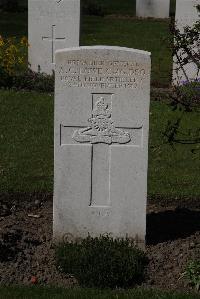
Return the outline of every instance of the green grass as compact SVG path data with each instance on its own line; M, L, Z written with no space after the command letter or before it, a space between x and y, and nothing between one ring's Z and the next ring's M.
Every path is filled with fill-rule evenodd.
M0 125L1 129L0 138L0 171L1 175L0 186L0 192L20 191L24 192L41 191L45 191L52 192L53 188L53 95L30 92L0 91ZM174 151L169 144L163 144L163 137L162 133L168 120L177 116L179 112L172 112L167 104L159 102L152 101L151 105L150 126L149 155L148 194L151 196L161 195L164 197L172 196L177 197L187 196L188 197L197 197L200 195L199 172L200 166L199 151L195 154L191 154L192 145L176 145ZM199 127L199 115L196 113L188 113L184 119L184 127L191 128Z
M168 120L172 120L180 115L182 112L178 111L172 112L169 106L160 102L151 102L150 125L149 153L148 192L149 196L159 194L164 197L172 196L176 197L199 197L200 193L199 182L200 156L200 149L194 154L190 153L192 149L197 148L197 145L184 145L178 144L173 148L170 144L165 144L162 132L164 131ZM199 127L199 113L192 112L185 114L181 128L181 131L185 132L190 129L194 129Z
M121 290L116 291L106 290L84 289L80 288L72 289L52 288L31 287L0 287L0 299L36 299L40 298L41 299L199 299L200 295L196 294L191 294L171 293L153 290L134 289L125 291Z
M41 190L52 190L53 178L53 97L45 94L33 93L29 93L5 91L6 92L0 92L0 116L1 114L0 123L1 130L0 139L0 153L1 151L0 166L1 179L0 188L1 192L8 190L12 191Z
M8 37L15 36L18 38L22 37L23 36L28 36L28 16L26 12L11 13L3 12L1 10L0 25L0 35L2 35L4 37Z

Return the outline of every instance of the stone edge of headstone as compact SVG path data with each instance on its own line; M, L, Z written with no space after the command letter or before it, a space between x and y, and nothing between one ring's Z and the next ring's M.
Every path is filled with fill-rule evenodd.
M107 46L102 45L100 46L97 45L93 46L84 46L76 47L66 48L60 49L55 51L55 55L56 54L67 52L83 50L92 50L90 49L99 50L108 50L123 51L130 52L138 54L146 55L151 56L151 52L146 51L132 48L116 46Z

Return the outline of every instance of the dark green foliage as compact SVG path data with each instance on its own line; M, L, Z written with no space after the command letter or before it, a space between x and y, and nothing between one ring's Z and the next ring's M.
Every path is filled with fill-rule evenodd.
M183 272L183 276L185 276L194 287L195 285L195 287L197 291L200 289L200 260L194 260L189 262L184 273Z
M113 288L120 287L127 288L143 281L144 277L145 266L147 265L147 257L142 251L136 248L130 240L126 239L113 239L106 236L102 236L99 238L93 238L89 237L83 240L79 243L71 243L61 244L57 249L56 255L59 268L65 273L72 274L77 278L80 285L91 287L106 287Z
M5 72L1 77L1 73L0 76L0 88L13 88L19 90L30 90L42 92L53 92L54 90L54 75L47 75L43 73L36 73L28 69L26 69L28 70L24 73L13 76L6 75Z
M26 0L2 0L0 4L0 9L1 7L4 11L11 12L18 12L26 10L28 6L28 1Z
M195 107L195 109L197 105L198 107L200 103L200 78L191 82L185 81L184 84L177 87L177 92L179 95L179 102L183 103L185 107L186 111L188 111L188 109L186 108L190 107L191 108L190 110Z
M169 120L163 134L169 144L173 147L176 143L188 145L192 143L195 147L191 149L192 154L199 151L200 137L200 129L199 125L182 131L181 126L186 114L193 112L200 113L200 79L199 75L200 71L200 38L199 40L200 32L200 14L198 21L191 26L185 26L181 31L177 24L172 23L170 27L171 36L168 42L171 48L172 56L176 57L177 65L174 70L178 77L181 76L179 72L183 73L182 77L178 85L173 86L173 92L171 95L171 108L173 112L179 110L180 114L178 118L176 114L173 121ZM187 69L191 62L194 66L195 73L193 76L192 80L188 74ZM196 9L199 11L199 4Z
M5 73L3 69L0 66L0 88L11 88L13 84L13 80L12 76L8 75L10 74Z
M18 2L20 1L16 0L3 0L2 2L1 0L1 4L0 6L1 6L3 10L10 12L17 11L19 7L19 3Z
M105 13L104 12L103 6L100 4L95 0L82 0L82 10L83 14L87 15L104 16Z
M27 70L27 72L21 76L17 76L13 78L13 86L17 88L18 89L22 89L38 91L43 92L53 92L54 90L54 75L47 75L43 73L36 73L30 70Z

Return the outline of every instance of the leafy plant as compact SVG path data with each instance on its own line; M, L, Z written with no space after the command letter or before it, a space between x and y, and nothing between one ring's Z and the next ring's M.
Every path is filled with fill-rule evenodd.
M44 73L36 73L29 69L28 69L23 73L12 77L12 83L11 87L15 88L15 89L19 90L23 89L24 90L33 90L41 92L53 92L54 90L54 74L52 75L48 75Z
M1 4L0 4L2 8L6 11L15 12L18 10L19 5L18 1L19 2L18 0L5 0L1 1Z
M1 35L0 37L0 70L1 74L4 74L5 78L7 75L7 77L19 74L23 72L27 68L28 60L27 62L27 57L28 41L26 37L22 37L19 41L15 37L11 38L4 39Z
M171 103L172 111L178 110L182 112L179 118L172 121L168 121L166 129L163 133L166 139L172 146L176 143L183 144L194 144L194 149L191 151L195 151L199 149L200 139L200 128L194 128L193 132L192 130L185 131L181 131L181 124L185 114L186 113L194 111L199 112L200 104L200 18L192 27L186 26L181 31L178 27L172 23L170 28L171 34L171 47L172 55L176 57L177 63L177 67L176 72L182 71L186 80L181 81L178 86L173 86L173 91L171 95ZM197 71L196 76L193 80L189 79L186 71L185 70L185 66L190 63L193 63ZM196 9L200 12L200 5L197 5Z
M28 61L27 57L28 41L26 37L23 37L19 40L15 38L9 38L5 39L0 36L0 88L10 88L32 90L40 91L45 92L54 92L54 75L47 75L43 73L36 73L29 69L28 68Z
M80 242L60 244L56 251L57 261L59 269L66 273L74 275L81 285L89 287L108 287L112 288L119 287L128 287L141 282L144 278L144 272L147 262L147 258L145 254L134 246L133 242L127 239L113 239L106 236L102 236L98 238L94 238L88 237Z
M182 276L187 278L189 280L190 284L194 285L197 291L200 289L200 260L192 260L194 261L190 261L187 266L185 271Z

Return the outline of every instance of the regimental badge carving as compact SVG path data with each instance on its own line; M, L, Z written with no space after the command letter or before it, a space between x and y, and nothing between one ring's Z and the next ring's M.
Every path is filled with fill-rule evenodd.
M72 137L75 140L80 143L89 142L93 144L98 143L102 143L109 144L116 143L123 144L128 143L131 139L130 134L121 129L115 127L111 117L112 115L112 109L108 107L108 105L103 97L100 97L96 103L94 108L92 112L92 117L87 121L91 124L89 127L80 129L75 131Z

